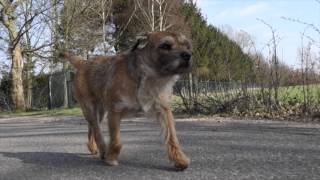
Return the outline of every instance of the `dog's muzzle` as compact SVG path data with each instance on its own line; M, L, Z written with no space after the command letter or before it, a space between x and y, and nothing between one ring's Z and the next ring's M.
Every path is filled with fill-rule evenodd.
M184 52L180 53L180 62L179 69L185 70L185 72L189 72L191 69L192 64L192 60L191 56L192 57L191 53L187 52Z
M182 51L177 53L176 53L169 56L164 56L161 58L162 62L160 68L158 69L160 74L167 75L180 74L187 73L191 72L192 66L192 56L190 52L186 51Z
M182 52L180 55L182 59L186 61L187 62L189 62L191 59L191 54L188 52Z

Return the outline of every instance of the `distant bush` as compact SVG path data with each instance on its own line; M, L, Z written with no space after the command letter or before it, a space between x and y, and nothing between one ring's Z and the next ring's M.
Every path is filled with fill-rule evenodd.
M11 110L12 105L11 96L10 98L11 82L10 74L6 73L5 74L4 73L0 82L0 111L6 111Z

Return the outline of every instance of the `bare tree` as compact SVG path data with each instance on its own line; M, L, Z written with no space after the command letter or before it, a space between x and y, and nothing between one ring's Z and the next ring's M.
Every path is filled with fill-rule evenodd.
M172 18L172 10L178 6L179 1L175 0L134 0L134 2L140 13L136 13L135 16L140 22L140 24L145 25L147 25L147 30L152 31L164 31L168 29L174 25L174 24L170 18Z
M269 24L265 22L265 21L261 19L256 19L261 22L265 25L270 29L272 35L271 40L271 51L269 51L269 53L271 56L271 62L272 64L271 69L272 87L273 85L274 93L275 105L278 106L279 104L279 100L278 96L280 83L279 68L279 61L277 52L277 48L279 39L276 34L276 30ZM274 75L273 77L273 73L274 71Z
M301 34L301 48L299 53L300 57L301 67L301 79L302 83L303 103L303 110L302 108L303 113L309 113L310 108L309 107L310 103L309 79L309 75L311 68L312 64L311 55L311 47L312 45L310 41L307 45L304 45L304 40L306 33L307 29L311 26L307 26Z
M105 56L106 55L109 49L106 45L107 43L107 31L108 17L109 19L113 18L111 16L112 2L113 4L112 0L101 0L101 7L100 16L102 20L102 40L104 52Z
M307 30L312 30L318 34L319 36L320 34L320 27L312 23L301 20L299 18L281 17L282 19L300 24L306 27L304 29L301 33L301 47L299 51L300 61L301 63L301 67L299 75L301 76L302 89L303 95L303 112L301 113L307 113L305 114L311 113L311 111L316 114L318 113L314 111L319 111L319 109L310 109L312 108L310 104L311 98L312 98L311 93L309 89L309 85L312 81L310 80L311 76L311 74L315 74L313 76L313 82L318 82L319 75L319 71L315 70L316 66L317 63L320 63L319 58L317 62L317 58L313 57L312 58L312 53L311 49L312 47L316 47L319 53L320 43L317 37L312 37L307 34ZM305 46L304 42L306 38L309 42ZM319 0L315 0L315 1L319 6L320 2Z
M58 40L55 41L58 41L56 50L66 49L71 50L77 51L78 54L82 54L86 57L92 49L94 49L97 44L101 44L103 47L103 53L106 55L112 45L107 47L108 42L107 36L108 36L107 32L109 27L108 25L112 20L112 8L113 0L97 0L91 1L71 0L69 1L64 1L63 5L59 18L59 27L54 29L57 29L58 31L56 35ZM69 97L68 82L69 66L65 61L63 64L64 80L63 79L64 88L64 107L69 107Z
M24 48L27 52L25 53L26 65L25 69L26 69L27 93L26 92L27 97L26 106L27 109L31 109L32 105L32 97L33 79L33 68L32 55L30 51L32 49L31 44L31 36L30 32L31 26L31 22L28 22L25 26L25 43ZM25 5L24 3L25 8L24 15L24 21L26 22L31 16L32 9L33 3L32 5L32 0L26 0Z
M89 34L85 28L90 29L84 24L89 23L86 16L89 8L92 4L91 2L87 2L76 0L64 1L62 9L60 13L59 20L59 24L58 31L56 35L58 43L57 45L58 47L54 50L58 51L62 49L79 49L82 51L86 51L88 48L90 39L86 38ZM69 66L67 62L63 62L62 66L62 70L64 74L63 79L64 98L63 105L66 108L70 106L69 101L68 78L69 72ZM88 41L83 42L82 39L88 39ZM82 46L84 43L85 47ZM94 39L96 38L91 38Z
M255 50L255 45L253 39L249 33L243 30L238 30L240 31L234 30L231 26L225 25L220 28L228 37L236 42L242 49L245 53L250 53L251 50Z
M37 26L43 21L36 18L43 15L52 6L46 6L46 1L24 0L8 1L10 0L0 0L0 22L6 31L9 37L6 41L8 44L8 52L10 56L11 62L11 69L10 71L12 87L11 92L11 96L13 104L13 108L17 110L24 110L26 107L24 95L23 82L24 56L27 60L28 80L31 75L32 67L32 60L31 53L51 45L41 40L40 42L40 36L32 45L31 40L32 39L31 34L32 28L37 29L39 34L42 34ZM37 10L31 8L37 3ZM32 96L31 95L30 90L28 93L28 97ZM28 101L27 105L30 105L31 101ZM33 82L29 81L30 85Z

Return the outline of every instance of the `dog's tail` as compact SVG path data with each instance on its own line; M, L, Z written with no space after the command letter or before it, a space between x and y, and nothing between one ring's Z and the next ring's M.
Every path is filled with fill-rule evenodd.
M86 65L86 61L84 60L80 57L72 54L73 53L65 52L61 52L59 55L60 58L66 59L77 69L81 68L85 63Z

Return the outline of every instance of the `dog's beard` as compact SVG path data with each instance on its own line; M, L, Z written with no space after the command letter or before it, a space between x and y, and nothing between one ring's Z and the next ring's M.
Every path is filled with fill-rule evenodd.
M182 59L179 58L174 60L164 63L161 68L161 72L162 74L171 75L178 74L187 73L191 71L192 63L191 61L186 61Z

